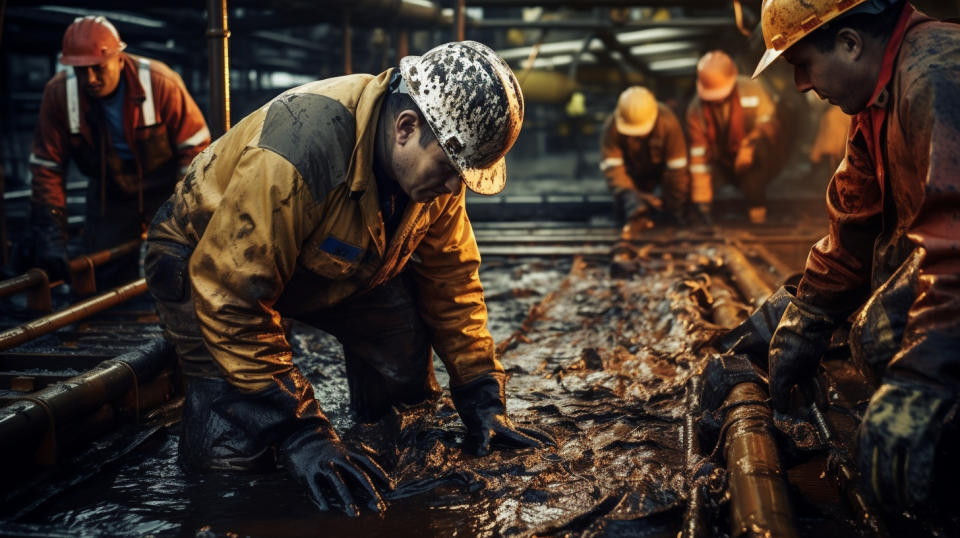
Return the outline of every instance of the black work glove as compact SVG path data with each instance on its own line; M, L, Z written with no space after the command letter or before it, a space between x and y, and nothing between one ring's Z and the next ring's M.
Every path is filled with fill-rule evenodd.
M64 208L34 204L31 209L31 223L33 231L35 265L46 271L49 281L65 280L69 274L69 260L66 247L67 237L67 216Z
M932 482L935 453L943 425L943 420L954 397L942 389L916 381L887 380L872 396L858 432L858 462L863 485L880 503L904 510L926 500Z
M769 369L770 391L774 408L785 413L789 407L791 390L795 385L807 382L815 376L822 355L828 348L832 334L838 324L835 316L793 297L787 306L770 342L768 359Z
M722 336L717 343L717 348L723 351L731 351L738 354L747 354L753 362L766 369L768 352L773 334L779 324L788 305L795 298L796 286L781 286L776 292L769 297L745 320L739 325Z
M551 446L556 446L555 440L548 434L536 428L515 426L506 414L505 394L504 390L505 373L491 373L458 387L451 388L453 401L460 416L467 429L467 447L479 456L489 454L492 444L507 448L521 448Z
M364 497L369 508L379 512L385 508L378 489L371 481L371 477L379 482L380 486L392 490L392 482L380 466L366 455L350 451L342 442L316 401L312 387L297 369L275 379L276 385L252 394L240 393L217 402L217 407L236 424L241 424L249 433L278 448L280 460L290 474L305 486L312 502L323 511L337 505L350 517L358 515L354 494L358 493Z
M617 204L620 219L622 224L624 224L639 212L645 212L646 206L642 202L637 192L633 190L626 189L619 192L614 196Z
M707 202L705 203L696 203L692 204L693 221L705 226L713 226L712 213L712 204Z

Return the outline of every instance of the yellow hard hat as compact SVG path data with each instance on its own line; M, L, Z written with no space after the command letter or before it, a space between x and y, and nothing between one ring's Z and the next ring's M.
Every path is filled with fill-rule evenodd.
M699 97L704 101L719 101L728 97L734 89L738 72L737 67L729 56L721 50L707 52L697 63L697 81L696 86Z
M628 136L645 136L650 133L654 126L658 115L658 105L653 95L646 87L634 86L623 91L619 96L615 119L617 131L621 134Z
M766 49L753 74L754 79L787 49L827 22L866 2L876 4L876 9L870 10L877 13L892 3L886 0L809 0L802 2L794 0L764 0L761 9L761 23Z

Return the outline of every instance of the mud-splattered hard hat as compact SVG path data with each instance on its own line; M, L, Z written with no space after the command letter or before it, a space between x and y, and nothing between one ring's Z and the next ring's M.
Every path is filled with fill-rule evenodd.
M518 81L509 66L488 46L472 41L446 43L430 50L421 56L409 56L401 59L399 68L407 91L419 108L436 135L441 147L460 172L467 187L478 194L497 194L505 187L506 175L504 157L514 143L521 128L524 112L524 102Z

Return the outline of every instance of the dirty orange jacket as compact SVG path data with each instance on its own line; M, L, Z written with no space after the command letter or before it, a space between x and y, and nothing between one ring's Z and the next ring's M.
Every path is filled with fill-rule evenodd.
M608 186L615 197L623 191L634 190L650 194L659 184L662 190L665 208L671 211L679 211L687 200L690 180L687 168L687 150L685 136L676 115L664 104L658 102L658 115L652 131L644 137L622 135L617 131L612 115L605 123L601 149L602 153L601 169L606 177Z
M135 158L136 171L124 170L110 143L102 115L79 87L72 69L56 74L45 87L29 160L33 176L32 189L32 203L65 207L64 177L68 161L74 160L81 172L93 180L115 182L123 191L131 194L168 184L171 191L193 158L210 143L210 135L202 113L185 87L181 77L162 62L121 52L126 94L123 105L125 139Z
M761 83L743 76L738 76L732 97L726 121L711 121L712 117L719 114L722 103L705 103L696 95L688 106L686 116L686 125L689 142L689 169L691 177L691 201L695 203L708 203L713 201L713 167L722 162L732 167L738 150L743 145L756 145L762 136L772 141L777 140L779 128L775 103Z
M830 232L811 249L797 296L813 304L848 312L858 306L904 262L914 249L921 249L914 301L908 306L907 326L899 350L888 365L890 373L957 388L960 384L960 212L960 26L935 21L907 5L897 29L906 31L900 42L894 33L885 56L886 76L882 74L870 106L852 119L845 155L827 190L827 205L830 218Z
M501 369L487 325L487 313L478 272L480 257L464 203L465 190L440 196L429 203L410 202L390 243L386 243L373 168L376 122L392 69L377 76L359 74L313 82L288 91L245 118L194 160L184 179L177 186L171 215L157 216L150 240L172 240L194 248L189 265L195 307L206 346L232 385L252 392L270 386L272 377L292 370L291 350L280 318L331 306L394 278L408 265L417 281L419 311L432 333L434 346L456 386Z

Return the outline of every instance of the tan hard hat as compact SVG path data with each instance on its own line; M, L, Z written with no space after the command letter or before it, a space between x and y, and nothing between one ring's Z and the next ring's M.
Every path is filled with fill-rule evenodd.
M519 135L524 115L524 102L519 83L510 67L491 49L485 45L474 41L450 42L433 48L421 56L409 56L401 59L399 70L410 95L435 133L442 149L461 173L464 182L469 189L480 194L496 194L504 188L506 179L505 156Z
M725 99L730 95L734 88L738 71L736 66L728 54L718 49L707 53L700 59L697 65L697 81L696 86L699 97L704 101L719 101Z
M121 40L115 27L104 16L87 16L76 18L64 33L62 44L62 55L60 61L63 65L74 66L88 66L97 65L121 52L127 45Z
M761 9L761 24L766 50L759 62L752 76L756 77L763 71L786 50L824 24L842 15L849 15L852 11L871 13L879 13L894 3L896 0L807 0L801 3L794 0L764 0Z
M658 115L658 105L652 93L647 88L639 86L633 86L622 92L619 97L615 118L616 129L619 133L628 136L645 136L650 133L654 126Z

